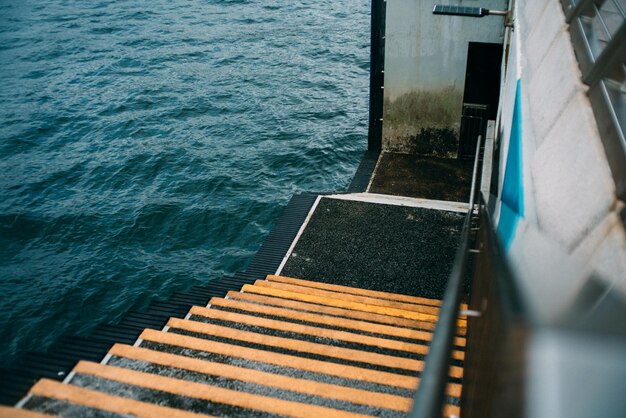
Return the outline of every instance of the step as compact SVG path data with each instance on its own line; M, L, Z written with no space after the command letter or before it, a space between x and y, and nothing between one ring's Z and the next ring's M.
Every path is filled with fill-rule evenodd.
M308 287L342 293L364 296L381 299L386 299L399 302L426 305L437 307L441 306L441 300L384 292L345 286L299 279L284 276L268 275L266 280L271 281Z
M425 330L434 330L436 322L414 320L348 309L332 307L318 304L296 301L282 298L251 293L244 293L240 291L231 291L225 296L229 299L232 299L272 306L282 307L294 310L305 311L341 317L356 319L376 323L391 325L398 327ZM465 328L458 328L458 335L465 335Z
M341 418L349 418L366 417L364 415L297 402L290 401L212 386L190 381L184 381L179 379L112 366L87 362L80 362L75 369L76 373L88 375L114 381L141 388L148 389L219 404L245 409L260 411L271 414L302 418L318 416L331 416Z
M377 306L386 307L397 309L418 312L438 316L439 312L439 307L410 303L402 302L374 297L358 295L321 289L310 287L286 283L276 282L265 280L256 280L253 286L259 286L316 296L341 300Z
M266 285L257 285L257 283L270 283L258 281L253 285L244 285L241 292L248 293L253 293L266 296L270 296L329 306L366 312L420 321L436 323L438 316L433 314L428 314L412 310L408 310L385 306L374 305L353 301L311 294L296 292L292 290L286 290ZM466 328L466 319L458 319L458 326Z
M171 328L190 332L201 336L206 335L207 338L213 336L270 347L348 361L368 364L395 369L418 372L423 370L424 361L352 349L336 347L327 345L257 333L193 321L173 318L166 325ZM462 378L462 368L455 366L450 366L450 376L457 378Z
M191 418L206 417L206 415L197 414L181 410L111 395L102 392L91 390L46 379L42 379L31 388L30 393L32 395L44 397L68 402L72 404L107 412L125 415L131 415L140 418L164 417L181 418ZM28 407L27 401L24 407Z
M4 406L0 405L0 417L13 418L48 418L53 415L49 415L41 413L13 407Z
M35 384L14 415L41 417L41 413L65 416L86 416L98 414L187 417L214 415L219 416L359 417L370 416L397 418L410 412L439 312L439 302L435 300L270 275L267 279L244 285L240 292L230 291L225 298L212 297L207 306L191 306L183 319L171 316L161 331L140 327L150 317L129 317L128 324L98 327L94 333L107 340L115 334L131 335L143 329L136 340L119 341L110 347L103 362L79 361L64 383L45 378ZM448 377L446 415L458 415L462 386L466 318L459 317L459 329ZM182 305L170 302L152 302L152 309L178 311ZM63 353L50 357L54 363L64 364L70 359ZM182 295L175 296L182 301L202 298ZM80 344L90 349L92 341L81 339Z
M362 367L327 362L298 356L290 354L285 354L207 340L200 338L153 330L145 330L140 337L144 341L169 345L210 353L266 363L283 367L288 367L348 379L357 380L384 385L388 385L411 390L416 389L418 384L417 377L369 369Z
M337 340L393 350L426 355L428 352L428 346L421 344L412 343L389 339L375 337L343 331L304 325L283 321L257 317L258 316L248 315L195 306L190 310L190 314L213 319L248 325L286 332L303 334L320 338L326 338L332 340ZM459 360L464 360L463 352L459 351L453 351L453 358Z
M242 301L234 299L212 298L209 302L210 307L216 307L249 312L258 316L259 318L259 314L301 322L325 325L330 327L346 329L413 340L428 342L432 340L433 332L391 326L365 321L320 314L309 312L296 311L296 310L264 305ZM464 347L466 342L464 338L458 336L455 340L455 345Z
M245 368L165 353L142 348L118 344L110 350L111 355L157 364L162 366L173 367L210 375L224 377L263 385L267 385L286 390L293 390L312 395L332 398L355 403L407 412L411 406L411 399L398 396L344 387L344 386L328 384Z

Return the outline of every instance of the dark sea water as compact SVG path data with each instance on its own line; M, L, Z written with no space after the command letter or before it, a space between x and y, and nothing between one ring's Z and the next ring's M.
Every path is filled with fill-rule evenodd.
M0 5L0 301L1 366L9 365L24 351L44 348L65 332L83 334L100 321L116 321L126 310L146 306L151 298L164 296L245 268L291 195L300 191L333 191L346 189L366 145L369 56L369 1L288 0L150 0L1 0Z

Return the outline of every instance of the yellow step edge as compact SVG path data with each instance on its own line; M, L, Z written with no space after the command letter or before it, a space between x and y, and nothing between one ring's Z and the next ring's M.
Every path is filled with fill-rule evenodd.
M266 287L293 292L322 297L336 299L364 304L391 308L423 313L435 316L439 315L439 307L420 305L375 298L364 296L336 292L320 289L264 280L258 280L253 284L256 286Z
M256 326L286 332L295 333L334 340L340 340L346 342L411 353L426 355L430 349L426 345L376 337L342 331L299 324L291 322L282 321L237 313L195 306L190 309L191 314L213 319ZM457 360L464 360L464 353L455 349L452 354L453 358Z
M207 417L207 415L194 413L168 407L161 406L126 398L115 396L100 392L62 383L47 379L42 379L31 388L31 394L65 401L74 404L110 412L123 415L129 415L141 418L166 417L177 418L192 418Z
M314 405L310 405L299 402L288 401L275 398L211 386L200 383L147 373L95 363L80 361L75 368L76 373L86 374L152 390L162 391L182 396L248 409L297 418L304 418L318 416L331 416L339 418L354 418L365 417L365 415Z
M293 292L267 287L246 284L242 288L242 292L246 293L254 293L263 295L295 300L323 305L355 310L383 315L392 316L419 321L427 321L436 323L438 317L434 315L425 314L418 312L404 310L387 307L377 306L354 302ZM466 327L466 320L460 318L457 322L459 327Z
M157 364L163 366L187 370L203 374L227 378L311 395L354 403L404 412L408 412L412 404L412 399L398 396L335 385L281 375L219 363L203 360L126 345L115 344L108 353L114 356Z
M374 313L381 315L394 316L421 321L427 321L436 323L438 316L429 314L386 307L373 305L314 295L285 290L269 287L246 284L242 287L241 291L245 293L253 293L270 296L278 297L323 305Z
M319 282L299 279L285 276L268 275L266 278L268 281L272 281L303 286L304 287L310 287L342 293L364 296L381 299L386 299L401 302L439 307L441 306L441 300L413 296L401 294L378 291L353 287L339 285Z
M339 359L411 371L422 371L424 366L423 361L399 357L328 345L262 334L188 320L183 320L176 318L171 318L166 325L171 328L179 329L201 334L205 334L267 346L285 349ZM458 378L462 378L462 368L452 365L450 375Z
M54 416L50 415L32 411L13 407L3 406L0 405L0 418L49 418Z
M352 380L358 380L412 390L417 389L418 379L413 376L409 376L369 369L355 366L340 364L267 351L206 340L199 338L146 329L139 337L146 341L211 353L280 366Z
M460 417L461 415L461 411L459 406L452 405L448 404L445 404L444 407L443 413L444 417Z
M326 315L322 315L315 313L298 311L253 303L232 299L228 299L213 297L208 304L215 306L239 310L243 311L308 322L322 324L330 326L367 332L421 341L431 341L433 334L432 332L373 323L369 322ZM466 342L464 338L460 337L456 337L454 342L456 346L464 347Z
M286 367L310 372L323 374L351 380L357 380L412 390L416 389L419 381L418 377L397 374L347 365L261 350L229 344L206 340L199 338L147 329L138 337L146 341L200 351L258 362L270 364L281 367ZM460 398L461 384L449 383L447 389L447 395Z
M252 293L244 293L240 291L228 291L227 298L259 304L282 307L294 310L307 311L316 313L348 318L375 323L380 323L400 327L431 331L435 329L435 323L431 322L414 320L354 310L340 308L304 302ZM457 328L458 335L465 335L467 329L463 328Z

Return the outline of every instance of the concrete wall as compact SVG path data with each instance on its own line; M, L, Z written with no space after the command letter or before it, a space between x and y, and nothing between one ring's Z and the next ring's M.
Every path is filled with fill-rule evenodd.
M455 156L458 142L468 47L470 41L480 42L503 43L503 17L493 16L479 19L466 17L446 16L434 16L432 12L434 4L446 4L483 7L495 9L506 9L509 0L386 0L384 97L383 148L392 151Z
M519 274L526 282L528 293L533 294L543 310L558 310L558 306L571 300L590 275L596 274L610 286L626 294L626 236L620 214L625 204L616 198L615 187L587 94L587 88L583 83L560 2L556 0L528 0L515 2L515 31L510 34L509 58L502 89L501 106L498 123L501 143L500 190L505 182L507 157L513 122L514 97L517 84L521 93L522 163L522 190L524 211L513 234L509 254ZM498 214L501 222L506 215L500 204Z

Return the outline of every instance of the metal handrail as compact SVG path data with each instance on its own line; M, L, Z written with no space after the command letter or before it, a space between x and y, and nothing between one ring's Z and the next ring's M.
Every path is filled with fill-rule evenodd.
M478 167L482 145L482 134L478 138L474 163L470 196L469 207L464 222L453 268L449 278L439 316L426 361L424 370L421 375L421 380L410 415L411 418L440 418L442 414L448 377L449 365L453 348L453 343L456 332L461 290L469 258L471 227L477 190Z

